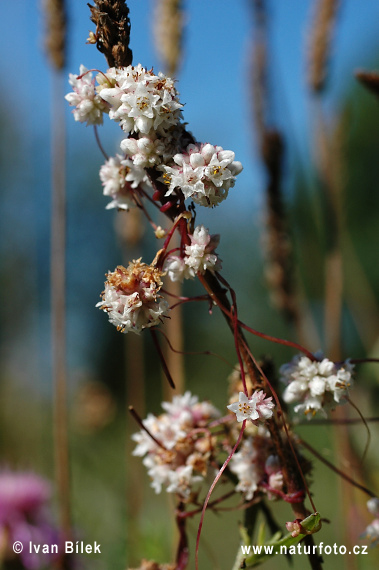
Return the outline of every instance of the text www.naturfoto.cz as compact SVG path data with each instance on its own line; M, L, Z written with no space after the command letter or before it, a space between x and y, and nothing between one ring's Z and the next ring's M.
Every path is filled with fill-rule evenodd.
M367 554L367 545L355 545L351 551L347 551L347 547L343 545L338 546L335 542L333 546L329 545L324 545L322 542L318 545L304 545L300 544L288 546L282 545L274 551L275 545L241 545L242 554L247 556L257 554L255 555L290 554L292 555L297 554L303 554L307 555L311 554L323 554L327 555L334 554L339 554L343 555L348 554L352 554L356 555L361 554Z

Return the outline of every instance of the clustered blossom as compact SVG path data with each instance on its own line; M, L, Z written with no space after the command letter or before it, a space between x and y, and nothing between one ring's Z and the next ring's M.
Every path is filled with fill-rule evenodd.
M153 131L163 134L171 127L177 124L181 118L181 110L183 106L179 101L177 92L173 80L161 73L155 75L152 70L147 70L139 64L138 66L129 66L124 68L107 70L104 80L101 76L97 79L102 82L98 95L110 105L109 117L119 123L125 132L139 132L145 135ZM108 81L110 86L106 86L105 77Z
M159 293L162 284L161 277L163 273L153 266L142 263L140 259L129 263L128 269L119 265L115 271L107 273L107 279L101 301L96 306L108 313L109 321L116 326L118 331L125 333L132 331L139 334L142 329L159 324L162 317L167 315L168 305Z
M144 169L157 168L163 172L161 179L168 187L167 197L178 188L184 196L203 206L211 207L218 204L227 197L229 189L234 185L236 177L242 170L242 164L234 159L235 153L210 144L188 144L194 138L185 129L185 125L182 121L182 105L179 100L179 95L173 80L161 73L156 74L140 65L121 68L110 68L104 73L98 73L95 81L89 71L81 64L79 76L71 74L69 81L74 90L65 96L70 105L75 107L73 113L76 120L92 125L103 124L103 113L107 113L110 119L118 122L125 133L130 135L121 141L121 148L126 156L109 159L117 163L129 159L124 165L128 170L125 179L135 188L142 182L150 188ZM108 173L101 172L101 180L107 188L106 195L116 196L107 208L118 207L125 209L130 205L126 196L128 187L120 181L120 175L107 167ZM121 187L109 194L109 185Z
M309 418L319 412L326 416L326 409L334 409L337 405L346 403L349 388L353 381L352 377L354 366L348 360L341 364L337 364L325 358L313 361L306 356L296 355L291 362L280 367L281 380L287 385L282 398L287 403L294 403L299 402L294 409L295 413L305 413Z
M159 168L165 172L161 179L168 187L166 196L171 195L176 188L180 188L186 199L190 198L195 202L203 206L212 207L217 205L227 197L230 188L234 186L236 177L242 170L242 166L240 162L234 160L236 153L208 143L206 144L191 144L187 146L185 153L179 153L174 156L172 165L163 165Z
M47 504L51 493L49 484L43 479L32 473L16 473L9 471L2 471L0 475L0 561L6 559L8 555L13 558L12 544L17 541L25 545L31 541L36 544L49 545L58 543L58 536L48 517ZM41 553L29 552L29 548L25 548L20 554L23 567L32 570L47 566L50 556Z
M92 73L88 72L87 68L81 64L79 77L73 74L69 74L69 82L73 88L73 92L66 95L65 99L69 102L70 106L74 106L73 114L76 121L87 123L87 125L99 125L103 123L103 113L108 111L108 106L101 97L97 94L95 84L95 79L92 79Z
M259 428L257 434L244 439L240 450L235 453L230 462L230 470L236 475L239 481L236 490L242 492L246 501L250 501L258 490L268 492L269 498L275 497L275 491L282 491L283 485L283 477L277 456L272 454L271 448L272 446L269 435L264 428ZM269 491L274 491L274 496L271 492Z
M144 458L143 463L147 468L152 481L151 485L157 494L161 492L162 486L166 487L167 492L178 494L182 500L189 499L194 485L199 482L203 481L207 473L209 460L212 452L213 439L207 432L206 427L211 420L219 416L218 410L208 402L199 402L197 397L188 392L181 396L174 396L171 403L167 402L161 403L165 412L157 417L151 414L142 422L146 428L161 445L156 442L147 432L143 430L133 435L132 439L138 443L133 454Z
M154 135L150 135L149 137L145 136L138 138L131 138L123 139L120 144L121 148L132 160L135 166L143 168L148 168L153 166L162 162L162 157L165 152L165 146L162 140Z
M260 420L264 421L272 417L273 413L274 404L271 397L266 398L266 394L261 390L259 391L255 391L249 399L244 392L239 392L239 401L231 404L226 407L235 414L238 422L241 422L245 420L249 420L253 421Z
M206 270L217 271L221 269L221 263L218 257L214 252L219 243L220 235L210 235L209 230L202 225L196 227L192 235L190 235L191 245L185 246L185 256L181 257L176 255L169 255L165 261L164 268L171 280L181 282L185 279L194 278L197 273L204 274Z
M361 538L366 538L370 541L372 546L376 546L379 542L379 498L375 497L371 497L367 502L367 507L370 513L372 513L375 517L373 521L367 526L364 532L361 536Z
M101 166L99 175L103 185L103 194L112 198L112 201L106 207L107 209L114 208L127 210L131 207L135 207L136 205L133 195L133 189L137 188L142 183L147 183L145 171L137 166L130 160L123 157L117 154L116 157L111 157Z

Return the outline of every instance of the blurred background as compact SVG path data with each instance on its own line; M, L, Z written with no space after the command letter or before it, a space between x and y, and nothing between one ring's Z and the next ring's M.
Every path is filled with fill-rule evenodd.
M161 21L164 1L129 0L133 62L158 70L174 69L188 127L198 140L232 149L245 167L228 199L214 210L198 209L198 221L221 235L220 252L225 276L238 293L240 317L255 329L305 343L312 352L321 349L332 359L379 357L379 265L376 258L379 247L379 100L353 76L358 69L374 70L378 63L379 4L375 0L330 2L320 1L187 0L182 3L183 37L174 62L162 48L170 26ZM141 557L167 561L173 558L176 534L170 516L168 496L156 496L138 459L132 457L130 435L137 429L125 410L133 403L140 414L160 412L160 402L170 396L149 338L131 339L116 332L95 305L103 288L104 272L141 255L147 263L153 259L157 244L138 218L106 210L98 171L103 161L92 130L74 121L67 103L62 101L67 120L67 359L70 463L73 519L78 536L102 543L102 557L80 559L84 567L121 569L138 566ZM59 136L60 123L55 124L53 74L45 48L46 22L45 3L19 0L2 5L0 124L1 128L0 275L2 291L0 353L0 465L14 470L29 470L54 480L50 283L51 191L51 148L53 133ZM315 501L323 516L333 521L318 538L328 544L361 544L358 537L370 520L365 508L366 497L347 488L324 465L315 464L313 476ZM366 436L365 427L303 426L298 432L331 461L378 492L377 424L371 423L372 444L363 467L359 462ZM182 308L183 343L187 351L211 350L235 362L233 341L217 310L209 317L206 305L191 304ZM229 366L211 356L189 356L174 364L184 387L225 409ZM91 69L106 70L105 58L86 39L93 28L85 0L67 0L67 63L64 73L79 73L80 63ZM231 568L239 542L236 512L219 517L208 513L201 552L202 567ZM353 399L365 416L375 416L379 401L378 372L373 364L359 366ZM291 349L252 337L251 346L256 357L271 356L277 367L293 358ZM328 557L325 567L371 569L379 559L375 548L366 557ZM121 133L115 124L100 128L101 142L110 156L118 152ZM326 31L322 37L321 7L334 4L335 13L325 13ZM291 520L289 505L280 505L278 520ZM192 282L186 285L185 294L197 294L202 290ZM267 568L285 568L285 560L267 564ZM305 562L299 556L293 567L303 569ZM327 36L326 55L317 51ZM193 540L197 530L197 520L191 522ZM349 492L351 504L341 500Z

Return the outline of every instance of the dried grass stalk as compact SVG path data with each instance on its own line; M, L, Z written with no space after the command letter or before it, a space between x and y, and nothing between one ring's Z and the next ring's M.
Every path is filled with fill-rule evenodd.
M327 76L327 71L333 33L335 25L339 1L337 0L317 0L314 25L311 31L309 55L309 84L312 90L316 92L321 92L325 85Z
M54 67L58 70L64 69L66 58L66 36L67 20L65 2L64 0L45 0L46 28L45 46L48 54Z
M265 133L262 149L262 153L269 179L266 190L267 202L267 213L265 243L266 255L266 268L265 273L273 304L280 310L289 321L296 322L298 317L297 301L294 288L292 253L291 241L287 226L287 217L283 201L281 188L282 168L282 161L284 149L283 141L279 132L271 130Z
M182 58L182 47L184 22L183 5L182 0L157 0L156 5L154 24L154 32L156 48L161 58L168 75L173 76L177 74Z
M96 26L95 39L98 50L105 55L109 66L119 68L131 65L132 61L132 52L129 47L131 26L129 16L129 9L124 0L94 0L94 6L88 4L91 12L91 20Z
M253 0L252 5L255 25L254 32L254 42L252 52L252 96L254 121L262 160L265 166L268 180L266 190L267 215L265 240L266 260L266 277L273 303L285 316L289 321L297 322L299 318L295 293L292 265L292 251L291 242L287 226L287 218L282 196L282 165L284 146L281 134L276 130L269 127L272 111L270 107L270 95L268 85L267 13L265 0Z

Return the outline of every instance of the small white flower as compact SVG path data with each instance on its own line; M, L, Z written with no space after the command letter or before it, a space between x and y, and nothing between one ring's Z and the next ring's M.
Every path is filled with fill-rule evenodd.
M284 365L280 368L281 380L287 385L282 397L286 403L298 403L294 409L295 413L304 413L310 418L318 412L326 416L326 410L335 408L336 404L342 404L346 402L348 395L348 390L352 383L353 366L348 360L342 364L336 364L318 354L319 360L312 361L306 356L297 355L290 363Z
M143 169L135 166L132 161L117 154L115 157L111 157L101 166L99 174L103 185L103 195L112 197L112 201L106 206L107 209L116 208L127 210L131 207L137 206L133 197L133 190L141 184L145 185L147 182L146 174Z
M206 270L217 271L221 268L221 263L217 255L213 253L219 243L220 235L210 235L208 229L201 225L196 227L192 235L190 235L191 245L187 245L185 248L185 256L184 260L186 265L190 268L193 277L198 271L203 274Z
M249 398L242 392L239 393L239 401L227 406L227 408L236 414L236 418L238 422L241 422L249 419L253 421L260 419L264 420L272 417L273 413L274 404L271 397L266 398L266 394L262 391L257 391L252 394L251 398Z
M196 227L192 235L190 235L191 245L186 245L184 258L177 255L169 255L165 261L164 268L172 282L178 281L183 282L184 279L193 279L199 271L202 275L208 270L213 272L221 269L221 261L214 252L219 242L219 235L209 235L209 230L202 225Z
M92 73L87 72L87 68L81 64L79 75L69 74L69 82L73 88L73 92L67 94L65 98L71 106L74 106L73 114L76 121L84 122L88 125L98 125L103 123L103 113L108 112L108 108L100 96L96 92L95 81L92 77Z
M132 138L123 139L120 144L121 148L131 159L134 165L143 168L148 168L161 163L164 150L164 145L162 141L154 136L153 135L146 136L138 139Z
M184 279L193 278L193 273L189 267L185 263L184 259L176 255L170 255L165 260L163 268L172 282L183 282Z
M379 544L379 498L375 497L371 497L367 502L367 507L370 513L377 517L367 527L364 532L361 536L361 538L366 538L370 540L372 546Z
M362 532L361 538L366 538L370 541L372 546L379 544L379 518L376 518L367 526L364 532L363 534Z
M113 120L118 121L125 132L139 132L145 135L154 132L164 135L171 127L175 126L180 122L182 105L178 99L178 94L171 79L161 74L155 75L152 71L148 71L139 64L138 66L128 66L114 76L111 87L102 87L98 94L110 105L109 117Z
M379 517L379 498L375 497L371 497L367 502L367 507L370 513L378 517Z
M237 477L239 482L235 490L243 492L246 501L251 500L258 489L260 483L265 475L264 466L267 452L265 450L268 446L261 446L262 438L258 436L256 437L250 437L244 440L242 444L241 449L234 454L230 462L230 469Z
M169 484L166 490L170 493L176 493L183 497L188 497L191 492L191 488L194 484L203 480L203 477L199 475L194 477L193 472L193 467L190 465L186 465L177 468L176 470L171 470L168 474L168 478Z
M231 151L225 151L219 146L208 144L191 144L187 146L185 153L179 153L173 156L173 164L160 167L164 172L161 179L168 187L166 196L170 195L176 188L180 188L184 196L203 206L211 207L217 205L227 197L229 189L234 185L236 176L242 171L242 164L234 160L235 154Z

